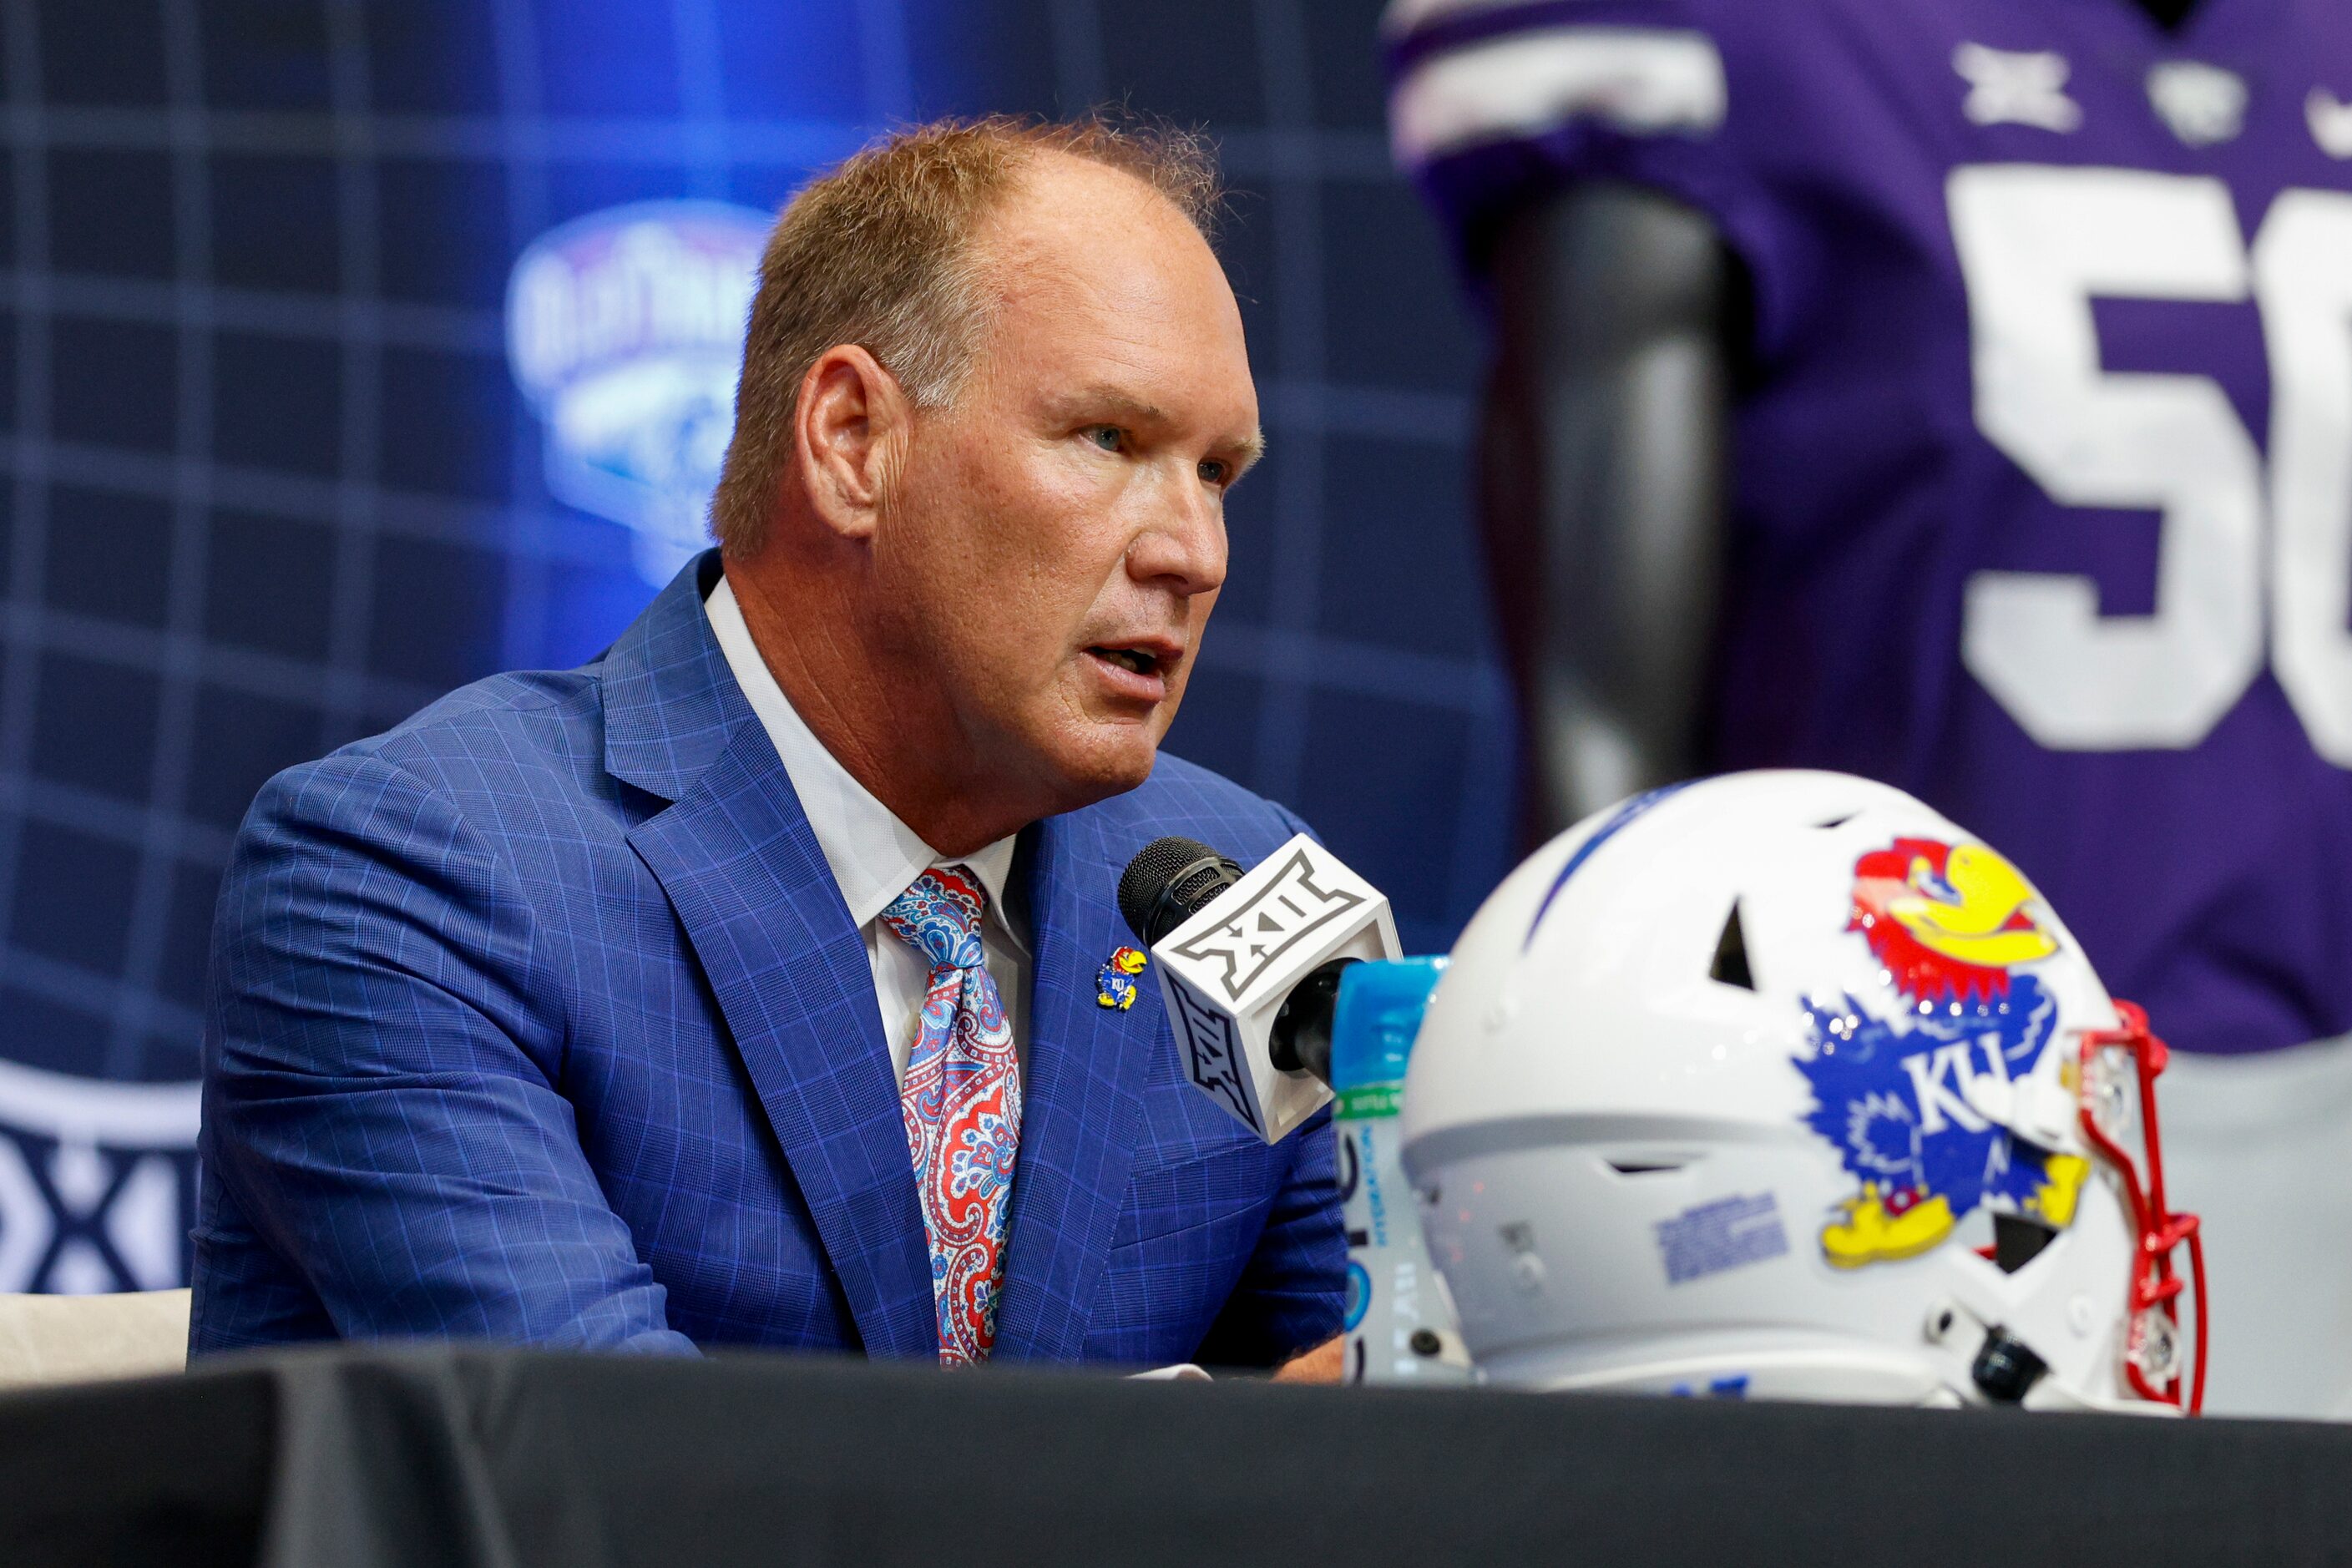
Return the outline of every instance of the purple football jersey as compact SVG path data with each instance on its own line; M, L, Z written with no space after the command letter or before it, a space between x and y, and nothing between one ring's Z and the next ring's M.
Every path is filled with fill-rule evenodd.
M1710 731L1711 767L1816 766L1873 775L1910 790L2000 847L2040 884L2116 994L2141 1001L2174 1045L2213 1053L2263 1050L2352 1029L2352 10L2340 0L2205 0L2176 35L2121 0L1399 0L1389 16L1395 145L1448 222L1474 279L1487 234L1511 205L1579 178L1639 183L1709 214L1753 283L1755 378L1735 409L1732 551Z

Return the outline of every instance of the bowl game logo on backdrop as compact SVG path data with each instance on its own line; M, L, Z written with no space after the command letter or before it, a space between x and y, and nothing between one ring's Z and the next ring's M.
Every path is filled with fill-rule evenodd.
M86 1293L176 1288L187 1281L186 1239L191 1224L200 1093L198 1083L132 1084L70 1077L0 1060L0 1292Z
M507 339L512 374L545 429L545 481L556 500L633 530L637 567L649 583L665 584L688 557L707 544L706 514L731 431L735 385L760 255L772 220L767 213L712 201L640 203L588 215L541 236L518 259L508 285Z

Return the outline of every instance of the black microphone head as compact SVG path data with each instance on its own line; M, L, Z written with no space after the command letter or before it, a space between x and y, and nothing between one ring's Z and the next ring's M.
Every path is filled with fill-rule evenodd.
M1205 844L1176 835L1153 840L1135 855L1121 876L1117 895L1120 911L1129 928L1148 949L1236 881L1243 874L1239 865Z

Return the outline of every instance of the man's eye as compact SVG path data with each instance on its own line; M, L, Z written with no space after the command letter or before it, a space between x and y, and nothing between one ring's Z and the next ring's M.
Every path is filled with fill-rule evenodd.
M1227 482L1232 471L1229 464L1218 459L1204 459L1198 464L1199 477L1205 482L1214 485L1222 486Z
M1100 448L1107 451L1119 451L1124 444L1124 431L1118 427L1108 426L1097 426L1089 428L1086 433L1088 438Z

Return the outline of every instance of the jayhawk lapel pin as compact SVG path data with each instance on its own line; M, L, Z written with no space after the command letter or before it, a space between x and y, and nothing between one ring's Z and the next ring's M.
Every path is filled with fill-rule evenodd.
M1142 973L1148 963L1147 955L1139 950L1124 946L1118 948L1097 973L1097 1004L1101 1008L1125 1010L1132 1006L1139 993L1136 977Z

